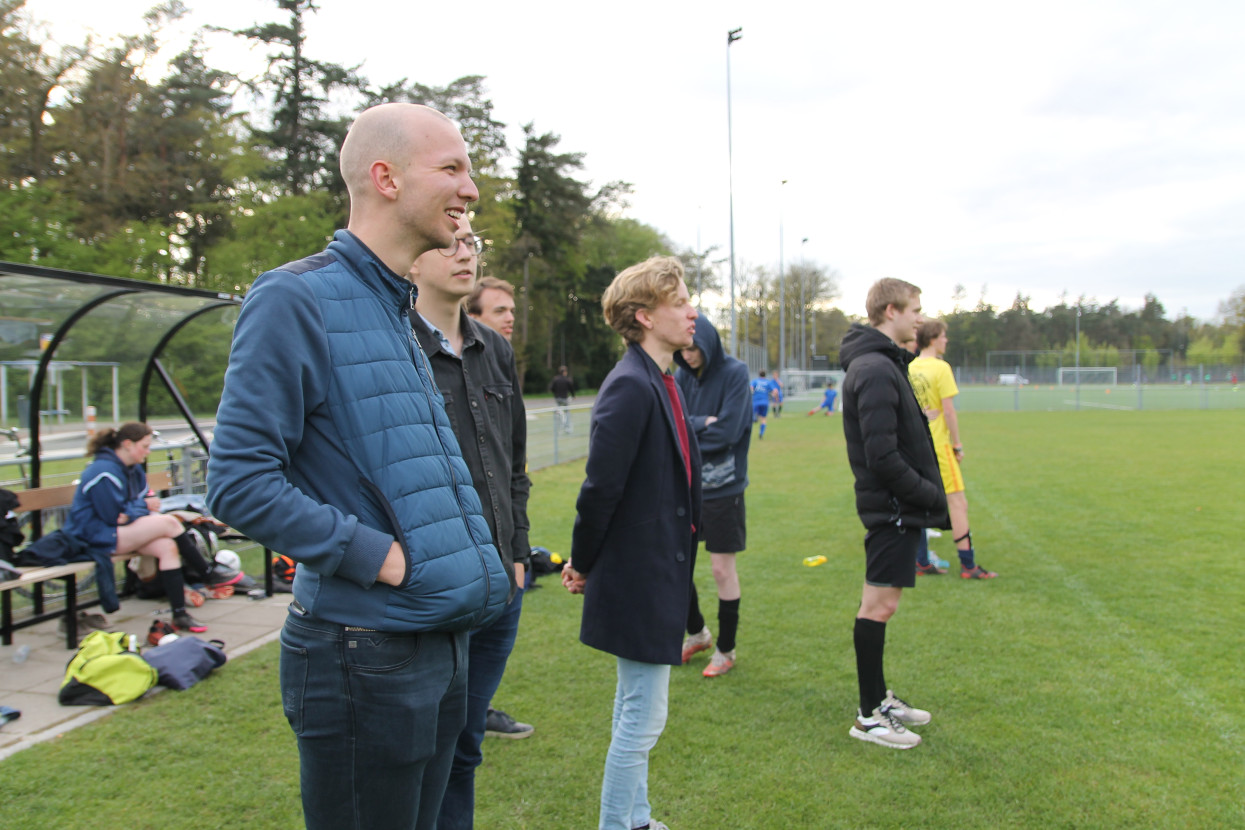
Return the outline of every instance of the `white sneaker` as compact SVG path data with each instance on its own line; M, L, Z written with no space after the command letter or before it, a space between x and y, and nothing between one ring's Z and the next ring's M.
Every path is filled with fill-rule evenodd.
M921 743L921 737L908 730L894 713L879 706L867 718L859 713L854 724L848 733L853 737L895 749L908 749Z
M917 726L927 724L931 721L931 713L914 707L910 704L894 695L893 691L888 690L887 695L880 708L887 710L906 725Z
M693 655L701 651L707 650L713 647L713 640L712 635L706 625L699 633L685 637L682 648L682 661L685 665Z

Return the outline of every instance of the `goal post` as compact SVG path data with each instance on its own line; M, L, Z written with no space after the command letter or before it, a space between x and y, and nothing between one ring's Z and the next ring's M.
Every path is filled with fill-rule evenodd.
M1117 367L1062 367L1057 369L1057 377L1059 386L1074 385L1078 382L1083 385L1117 385Z

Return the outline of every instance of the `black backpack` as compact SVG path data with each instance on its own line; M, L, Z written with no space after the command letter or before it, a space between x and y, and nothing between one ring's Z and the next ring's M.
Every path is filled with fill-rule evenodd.
M20 548L25 539L25 534L21 531L18 519L15 513L19 506L19 500L15 493L9 490L0 488L0 515L4 516L0 520L0 559L12 562L16 560L16 553Z

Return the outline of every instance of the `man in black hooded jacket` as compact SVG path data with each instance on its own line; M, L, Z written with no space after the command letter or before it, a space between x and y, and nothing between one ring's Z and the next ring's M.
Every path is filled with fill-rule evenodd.
M903 588L914 586L916 553L925 527L949 528L947 505L928 423L908 381L907 366L914 356L898 345L914 338L921 320L920 289L902 280L887 278L873 284L865 301L871 326L853 325L841 344L840 359L846 371L843 386L843 421L848 457L855 479L857 511L865 527L866 577L854 629L860 699L858 715L849 735L892 748L905 749L920 744L920 737L906 728L930 722L931 713L916 708L894 695L885 682L883 667L886 622L895 613Z

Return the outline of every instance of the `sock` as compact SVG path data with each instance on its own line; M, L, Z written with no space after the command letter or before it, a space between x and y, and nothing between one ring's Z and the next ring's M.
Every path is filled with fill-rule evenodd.
M759 437L763 437L766 430L766 424L762 423L760 427L759 433Z
M975 558L974 549L970 547L966 550L957 550L957 554L964 569L971 569L975 567Z
M157 572L174 615L185 613L185 585L182 573L180 568L169 570L161 570Z
M882 670L886 623L857 617L854 629L854 642L856 653L861 715L868 717L874 709L878 708L886 696L886 688Z
M698 605L698 595L694 582L690 587L689 608L687 622L687 634L692 635L698 634L705 628L705 621Z
M719 628L717 640L717 649L724 653L734 650L738 625L740 600L719 600L718 618Z

